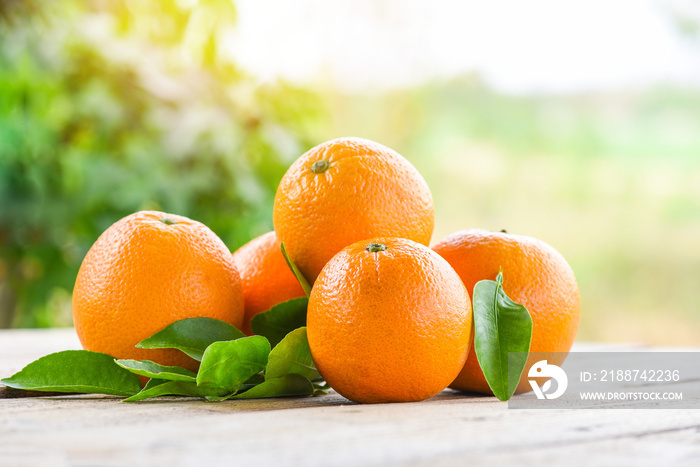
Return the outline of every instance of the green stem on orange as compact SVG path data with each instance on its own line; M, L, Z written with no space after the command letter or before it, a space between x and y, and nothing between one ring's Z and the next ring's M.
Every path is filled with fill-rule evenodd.
M367 245L365 249L370 252L372 253L381 251L385 251L387 248L385 245L377 243L372 243Z
M294 263L289 256L285 247L284 243L282 241L281 246L281 250L284 258L287 264L299 282L303 289L307 298L310 296L311 288L310 284L299 269Z
M325 159L321 159L313 163L311 167L312 172L317 173L322 173L326 171L330 166L329 162Z

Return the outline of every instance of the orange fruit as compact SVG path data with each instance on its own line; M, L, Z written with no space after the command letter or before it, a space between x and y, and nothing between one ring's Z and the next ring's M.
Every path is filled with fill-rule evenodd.
M331 387L346 398L359 402L368 403L419 401L433 396L447 387L459 373L468 354L471 335L472 319L469 295L459 277L446 261L428 248L411 240L396 238L376 238L355 243L345 248L329 261L318 276L310 295L307 318L308 340L312 356L318 370Z
M546 353L550 364L561 365L573 343L578 329L580 310L580 297L573 271L563 256L552 247L544 242L530 237L476 229L454 232L432 248L450 263L461 278L469 291L473 292L476 283L483 279L495 280L501 267L503 271L503 289L510 298L527 307L532 317L533 329L530 351ZM463 369L450 387L457 389L491 394L473 349ZM526 392L532 390L527 381L527 368L544 357L540 354L530 356L516 393Z
M176 349L148 350L134 347L137 343L178 320L196 317L208 317L225 321L239 328L243 321L243 293L238 271L227 247L207 226L185 217L153 211L142 211L125 217L108 228L91 247L81 265L73 292L73 314L75 327L84 349L105 353L120 359L151 360L164 365L178 365L194 370L197 363Z
M240 273L243 286L245 314L242 331L251 336L250 321L253 316L268 310L273 306L288 300L305 296L304 291L296 278L288 266L281 252L280 243L274 231L255 238L240 248L232 255Z
M360 138L340 138L322 144L309 150L293 163L279 183L274 203L273 222L279 239L284 243L290 257L312 284L325 264L344 247L367 238L385 236L406 238L425 245L429 244L434 224L434 208L431 194L425 180L409 162L396 152L380 144Z

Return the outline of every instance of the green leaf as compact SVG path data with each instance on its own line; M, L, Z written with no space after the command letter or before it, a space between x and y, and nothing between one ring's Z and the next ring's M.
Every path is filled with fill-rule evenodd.
M198 397L217 396L225 395L228 392L217 388L205 387L199 387L196 383L183 381L167 381L160 383L155 382L152 386L149 382L142 391L124 400L124 402L132 402L160 396L170 395Z
M307 332L305 326L291 332L281 341L274 347L269 356L268 363L265 372L265 379L267 380L281 377L288 374L298 374L310 380L312 380L320 376L313 362L307 338Z
M114 360L117 364L135 374L151 378L155 378L163 380L196 382L196 373L181 367L175 366L163 366L151 361L125 360Z
M228 400L232 398L237 392L230 392L226 391L226 392L219 395L208 395L205 397L208 402L218 402Z
M311 382L302 376L297 374L288 374L281 377L269 379L262 383L244 392L231 397L229 399L249 399L294 396L306 396L314 394L314 388Z
M314 391L313 395L316 396L323 395L327 395L329 390L331 389L330 385L329 385L324 381L321 383L312 382L313 387Z
M31 363L14 375L0 381L7 386L18 389L59 392L72 392L92 394L106 394L124 396L129 396L138 393L141 389L140 381L137 376L117 365L112 357L106 354L82 350L70 350L51 354L43 357Z
M262 383L265 379L263 375L261 374L255 374L250 378L246 381L243 383L245 384L253 386Z
M196 380L198 386L205 387L217 387L232 392L237 391L240 385L265 369L271 348L268 340L262 336L251 336L232 341L212 343L204 353L199 371Z
M302 297L283 302L274 306L269 310L254 316L251 320L251 328L254 334L267 337L273 347L275 346L290 332L306 325L306 318L308 303L308 298Z
M264 382L264 377L260 374L256 374L238 387L236 392L231 392L225 395L219 396L207 396L207 401L221 401L230 399L234 395L238 393L246 391Z
M167 380L160 379L152 378L148 380L148 381L141 391L152 389L153 387L170 382Z
M477 358L489 386L497 398L503 401L508 400L514 393L524 369L531 342L532 330L532 319L526 307L511 300L502 289L503 275L500 271L495 281L487 280L478 281L474 289L474 305L475 349ZM518 352L522 354L511 361L509 366L508 352Z
M205 349L214 342L235 340L246 336L242 332L230 324L213 318L188 318L176 322L135 345L139 348L150 349L172 348L180 350L192 358L201 362Z
M281 243L281 250L284 257L289 267L290 268L305 292L306 297L310 297L311 288L310 284L299 269L294 263L289 256L286 250L284 243Z

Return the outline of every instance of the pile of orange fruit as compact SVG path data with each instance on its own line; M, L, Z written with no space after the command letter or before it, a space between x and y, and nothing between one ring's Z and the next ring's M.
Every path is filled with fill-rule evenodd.
M252 240L233 253L206 225L181 216L152 211L137 212L117 222L99 237L81 264L72 298L75 327L84 348L124 359L148 359L164 365L191 367L197 364L176 350L136 349L135 344L181 318L208 317L225 321L251 335L250 319L277 304L304 295L304 290L282 256L281 244L312 287L307 312L308 342L315 365L326 382L341 395L362 403L417 401L432 397L449 386L455 389L492 394L474 353L471 294L477 281L494 278L503 270L505 294L527 307L534 321L530 352L553 352L551 363L558 364L575 339L580 311L579 293L573 272L564 258L548 244L530 237L473 229L456 232L429 248L434 226L434 205L429 187L417 170L398 153L378 143L358 138L339 138L310 149L291 165L279 184L274 202L273 231ZM527 391L526 381L517 390Z

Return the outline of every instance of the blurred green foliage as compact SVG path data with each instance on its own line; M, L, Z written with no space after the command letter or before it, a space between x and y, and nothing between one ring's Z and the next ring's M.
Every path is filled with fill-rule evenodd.
M509 96L492 91L475 76L382 93L349 95L332 88L313 92L281 82L260 84L241 71L222 48L237 13L229 0L191 1L111 0L36 2L28 1L0 2L0 327L70 325L70 294L81 259L101 232L118 219L140 209L158 209L192 217L210 226L232 249L270 229L273 193L287 166L307 148L337 136L364 136L396 149L416 165L430 185L436 205L435 241L456 230L476 227L534 236L550 243L569 260L578 278L583 306L579 339L697 345L700 315L695 299L700 253L700 92L667 86L563 96Z
M183 2L174 1L101 1L83 2L62 0L54 2L1 2L0 7L0 326L34 327L71 324L70 293L82 258L101 232L120 218L141 209L155 209L184 215L205 223L233 250L249 239L271 229L271 208L276 186L290 162L311 145L310 130L323 111L316 94L283 83L259 84L239 70L217 45L235 21L236 11L231 1Z

